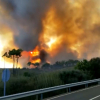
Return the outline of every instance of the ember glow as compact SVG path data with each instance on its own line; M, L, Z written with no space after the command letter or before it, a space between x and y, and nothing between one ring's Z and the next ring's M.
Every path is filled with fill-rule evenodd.
M24 50L24 54L23 52L21 59L20 57L20 62L21 66L26 66L27 62L31 61L33 63L39 62L40 63L48 61L53 64L56 60L57 61L72 59L90 59L94 57L100 56L100 43L99 45L100 37L100 0L30 0L30 2L27 0L21 0L21 3L17 0L0 0L0 52L0 56L5 52L11 49L16 48L20 48ZM12 62L11 60L7 59L6 60L7 67L11 68ZM1 57L0 57L0 63L1 67L3 67L4 61L5 60Z

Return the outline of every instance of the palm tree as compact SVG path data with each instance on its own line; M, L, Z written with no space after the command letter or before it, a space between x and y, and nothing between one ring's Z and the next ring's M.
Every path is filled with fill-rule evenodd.
M20 54L24 51L21 49L17 49L15 54L16 56L16 69L17 67L19 58L23 55Z
M8 55L9 53L9 57L13 59L13 76L14 74L15 61L16 50L14 48L13 50L9 50Z
M13 59L13 76L14 74L15 63L16 61L16 68L17 68L19 57L21 57L21 54L23 50L21 49L16 49L18 50L15 49L11 49L13 50L9 50L7 58L8 57Z

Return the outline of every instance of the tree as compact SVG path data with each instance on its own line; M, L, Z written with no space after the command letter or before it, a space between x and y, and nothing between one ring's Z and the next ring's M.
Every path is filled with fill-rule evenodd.
M9 50L8 55L8 57L13 59L13 76L14 74L15 62L16 64L16 68L17 68L19 57L21 57L21 54L23 50L21 49L16 49L18 50L15 49L11 49L13 50Z
M100 78L100 58L98 56L97 58L93 58L89 61L90 65L89 69L90 71L90 75L91 73L92 78Z
M14 48L13 50L9 50L8 55L9 53L9 57L13 59L13 76L14 74L15 61L16 50Z
M100 58L96 57L98 58L92 58L90 61L84 60L78 63L75 68L84 72L89 76L91 76L89 77L93 79L94 78L99 78L100 76Z
M66 61L57 61L55 64L59 66L63 66L65 62Z
M17 49L15 53L16 57L16 69L17 67L19 58L23 55L20 54L24 51L21 49Z
M37 67L41 64L37 62L33 64L35 65L33 66L37 66Z
M30 68L30 65L33 63L29 62L27 64Z
M90 68L89 62L89 60L88 62L85 58L83 61L81 61L78 63L77 64L75 67L75 69L77 69L87 73L88 70L89 72L89 66Z
M50 66L50 63L46 63L42 65L42 68L45 68Z

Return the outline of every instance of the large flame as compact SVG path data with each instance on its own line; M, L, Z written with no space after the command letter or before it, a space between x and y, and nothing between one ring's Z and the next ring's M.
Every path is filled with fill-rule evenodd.
M53 8L49 8L51 9L47 12L45 19L43 19L43 31L40 37L40 41L42 49L43 48L43 46L47 53L48 52L51 56L55 56L58 52L57 48L60 43L61 43L61 39L62 35L58 36L57 33L57 31L59 27L58 27L60 23L59 22L59 21L54 19L55 15L55 10Z
M32 51L30 53L30 57L31 55L30 61L33 63L40 63L41 61L39 57L39 49L37 45L36 48Z

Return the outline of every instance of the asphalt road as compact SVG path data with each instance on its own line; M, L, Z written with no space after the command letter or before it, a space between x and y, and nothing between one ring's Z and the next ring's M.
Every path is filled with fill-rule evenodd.
M98 85L93 87L87 88L86 88L82 90L77 91L66 94L65 94L58 96L47 99L44 100L100 100L100 85Z

